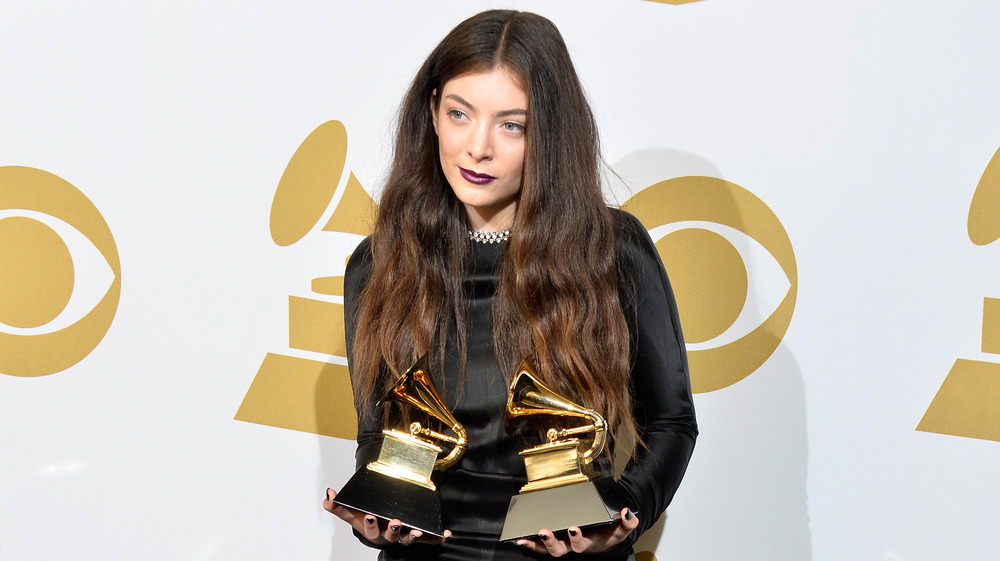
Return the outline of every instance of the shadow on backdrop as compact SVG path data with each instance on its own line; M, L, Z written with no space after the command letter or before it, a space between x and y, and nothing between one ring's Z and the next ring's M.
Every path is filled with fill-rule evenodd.
M801 561L813 558L806 491L808 450L803 376L793 355L781 341L791 321L797 290L797 273L792 245L777 216L751 191L720 178L721 173L711 162L697 155L669 149L647 149L630 154L613 165L617 175L608 177L613 196L644 222L662 256L676 295L688 350L701 434L685 479L670 510L637 542L637 560L670 559Z

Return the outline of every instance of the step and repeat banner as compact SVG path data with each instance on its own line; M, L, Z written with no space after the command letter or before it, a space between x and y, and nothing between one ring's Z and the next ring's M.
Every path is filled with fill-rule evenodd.
M353 474L355 424L343 340L343 273L346 259L370 228L389 156L396 104L430 49L459 21L485 8L508 7L540 12L560 26L602 127L609 200L632 211L649 229L678 293L702 433L686 478L667 514L637 544L638 559L723 561L990 560L1000 558L1000 106L1000 4L990 0L948 3L919 0L812 2L773 0L368 1L220 2L0 1L0 561L102 560L224 561L374 559L320 504L326 486L337 488Z

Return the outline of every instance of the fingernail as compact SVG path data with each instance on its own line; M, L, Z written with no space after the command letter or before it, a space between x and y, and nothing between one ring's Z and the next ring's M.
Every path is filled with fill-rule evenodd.
M332 500L330 496L330 489L328 488L325 493L325 500Z
M626 509L625 519L627 520L631 520L633 516L632 512L629 508L627 511Z
M578 535L577 534L578 532L574 529L569 529L568 531L569 535L574 537Z
M401 527L399 524L396 524L391 526L391 530L395 532L399 531Z
M541 533L537 535L541 540L546 541L549 539L548 535L542 534Z
M375 523L375 518L372 516L366 516L365 518L365 522L369 524L371 524Z

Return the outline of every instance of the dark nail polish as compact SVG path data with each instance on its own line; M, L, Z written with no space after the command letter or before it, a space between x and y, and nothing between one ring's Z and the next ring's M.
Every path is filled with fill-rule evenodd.
M577 536L578 532L574 529L569 529L568 532L570 536L575 537Z
M325 493L325 500L332 500L330 496L330 491L328 488Z
M397 532L400 530L401 526L397 524L391 526L391 530L395 532Z
M548 535L542 534L538 534L538 536L541 540L546 541L549 539Z
M371 516L367 516L366 518L365 516L365 522L369 524L371 524L375 523L375 518Z
M632 512L630 509L626 511L625 518L627 520L631 520L633 516Z

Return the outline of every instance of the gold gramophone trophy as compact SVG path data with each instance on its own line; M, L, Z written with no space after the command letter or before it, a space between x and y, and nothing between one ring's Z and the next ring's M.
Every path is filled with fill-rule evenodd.
M625 507L611 477L593 478L592 462L603 452L606 443L607 427L604 418L595 411L576 404L547 387L539 381L527 357L521 364L510 388L506 409L506 419L508 431L522 420L537 420L543 425L546 418L562 421L558 425L567 425L579 420L583 423L569 428L549 428L545 431L547 442L519 452L524 459L528 481L511 500L500 538L505 541L536 535L540 528L558 532L573 526L590 527L614 522L614 515ZM577 436L589 436L583 440ZM587 439L590 445L584 449Z
M398 519L407 526L435 536L443 536L440 499L430 476L435 469L445 469L458 461L467 447L466 431L447 408L434 386L428 371L425 355L405 373L378 403L395 402L412 407L447 426L456 436L452 437L415 422L410 423L408 431L389 429L383 430L384 437L378 459L359 469L337 494L334 503L388 520ZM450 452L439 458L445 450L434 442L452 446Z

